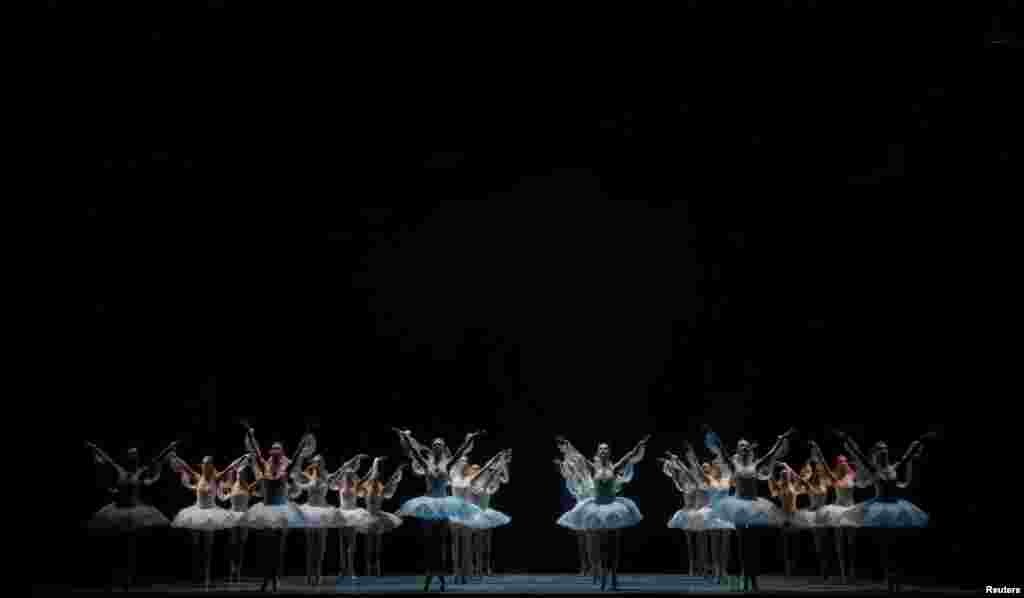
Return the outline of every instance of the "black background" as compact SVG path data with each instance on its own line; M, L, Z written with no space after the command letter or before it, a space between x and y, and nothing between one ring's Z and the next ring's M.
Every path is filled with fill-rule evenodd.
M389 426L410 427L422 441L441 435L454 447L471 429L487 429L474 454L481 461L506 446L515 450L511 481L493 501L515 521L495 534L501 570L567 571L576 566L573 539L554 523L561 508L553 435L566 433L586 453L605 440L620 454L649 432L651 450L625 494L637 500L646 520L628 532L624 571L679 570L682 537L664 526L681 500L652 460L712 424L729 445L743 436L766 446L791 424L836 455L825 426L841 426L866 445L884 438L898 451L924 431L938 432L908 497L934 517L915 545L910 570L951 582L990 581L1007 570L986 547L979 511L988 491L964 490L979 453L990 457L1003 420L992 415L1004 399L988 394L975 368L986 346L977 336L987 325L988 268L999 252L997 235L976 243L1001 217L986 199L1003 196L1017 152L1009 55L1015 39L990 16L854 20L817 11L785 11L745 25L710 16L627 56L620 39L598 35L555 52L527 57L523 42L487 53L444 39L396 51L387 35L363 43L322 23L255 25L240 11L87 14L50 10L49 50L59 91L47 99L58 184L72 182L81 208L63 262L75 272L77 304L64 374L75 387L65 412L67 451L81 488L63 506L76 526L104 504L105 473L96 473L80 440L94 440L114 455L133 445L151 454L176 437L192 463L209 453L222 465L242 452L240 417L249 417L264 445L279 439L290 449L305 430L314 430L330 467L358 452L402 458ZM73 563L43 573L89 584L108 563L76 535L54 554ZM187 541L169 531L142 558L148 575L188 577ZM387 539L386 570L420 570L415 525L406 524ZM170 516L194 500L169 474L147 497ZM420 493L421 481L407 478L389 507ZM297 533L290 568L302 570L301 542ZM860 560L872 565L876 557L863 539ZM801 567L814 569L809 538ZM326 562L331 574L337 563L333 541Z

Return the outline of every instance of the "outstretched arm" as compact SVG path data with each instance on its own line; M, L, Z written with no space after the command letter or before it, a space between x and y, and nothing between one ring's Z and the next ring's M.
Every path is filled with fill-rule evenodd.
M647 434L641 441L613 466L613 473L618 474L629 463L637 463L644 457L646 445L651 436Z
M879 472L870 459L867 458L853 439L844 432L840 430L833 430L843 443L844 447L854 459L858 467L857 476L858 486L867 485L878 477Z
M229 473L235 472L235 473L246 465L250 459L250 455L248 453L236 459L223 470L215 473L215 478L218 482Z
M840 479L828 464L820 447L815 441L811 440L808 443L811 455L811 460L812 464L816 463L820 463L825 471L830 483L834 484L840 481Z
M446 468L448 464L456 462L464 456L468 456L473 447L474 441L477 437L483 435L485 432L481 430L467 434L463 442L449 458L448 463L445 464Z
M777 438L776 442L768 452L768 453L755 461L755 468L760 469L766 462L770 465L782 454L782 450L786 445L789 438L796 432L796 428L791 428Z
M192 482L200 476L185 461L179 458L176 454L172 452L168 456L171 468L179 475L183 486L190 490L195 490L197 485Z
M403 477L403 471L407 464L404 463L399 465L388 481L384 486L383 491L383 499L389 499L393 497Z
M255 436L255 430L252 428L246 425L246 433L244 441L246 448L246 450L254 454L260 463L264 462L265 460Z
M906 468L905 479L896 483L899 488L907 488L912 484L913 478L913 465L916 460L920 458L924 450L924 436L911 444L905 454L897 463L895 467L898 473L905 464Z
M128 476L127 471L125 470L112 459L101 449L95 444L90 442L86 442L86 446L92 450L97 464L106 464L114 468L119 478L124 478Z
M344 473L357 473L363 460L369 458L369 455L363 454L358 454L343 464L334 472L328 475L327 480L329 484L334 484Z
M428 457L424 455L429 455L429 451L411 435L411 431L392 428L398 435L400 443L403 449L412 461L414 474L424 476L429 469Z

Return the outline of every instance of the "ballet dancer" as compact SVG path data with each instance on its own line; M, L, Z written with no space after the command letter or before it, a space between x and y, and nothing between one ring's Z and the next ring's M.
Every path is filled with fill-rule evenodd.
M697 504L697 489L700 482L697 475L675 455L670 452L666 451L667 458L659 458L658 461L662 463L662 472L672 480L673 484L683 497L683 504L681 509L677 510L667 524L668 528L681 530L684 534L686 542L689 567L688 576L694 576L698 560L696 535L700 521L696 515L702 506Z
M786 463L781 462L777 464L777 474L768 481L771 496L779 499L785 520L781 528L781 537L783 549L784 573L785 577L791 577L797 557L793 545L793 540L799 530L809 528L813 523L813 515L809 516L807 511L798 509L797 504L797 498L809 492L808 483L804 480Z
M328 503L327 495L331 485L324 469L324 460L321 454L314 456L309 466L303 469L305 457L300 453L293 468L292 481L300 492L306 492L307 502L299 506L305 521L307 585L318 585L322 582L323 565L328 529L341 527L344 520L340 511Z
M402 524L402 518L381 509L383 502L393 497L402 479L402 474L406 464L400 464L385 484L379 481L379 464L387 458L382 456L375 458L366 477L360 484L359 495L365 502L367 515L365 521L359 522L356 528L357 532L365 536L365 545L366 575L379 577L383 574L381 570L382 534L390 532Z
M835 537L836 555L840 570L840 584L856 584L856 523L848 520L844 521L842 516L855 505L854 498L855 488L864 488L871 485L870 478L858 478L854 466L849 463L845 455L837 455L833 469L825 466L826 461L823 453L815 441L809 441L812 457L824 471L835 494L834 504L824 506L818 510L816 523L819 530L832 529Z
M730 561L730 539L736 528L733 523L715 515L715 508L720 500L728 496L732 486L732 472L727 462L718 453L710 463L702 464L708 495L708 504L701 509L705 528L710 538L713 569L712 574L721 584L727 574ZM712 431L705 436L705 446L720 446L717 436ZM692 447L687 444L687 453L688 459L696 460Z
M598 459L592 462L583 457L563 436L558 438L559 446L563 453L582 464L586 474L594 480L596 496L583 501L558 519L559 525L596 532L600 541L600 556L602 564L601 589L605 591L610 573L612 590L617 590L617 577L618 563L621 551L621 530L638 524L644 518L635 504L631 499L615 496L616 479L629 462L636 463L643 459L649 434L617 462L612 463L609 445L602 443L598 449Z
M745 439L740 440L730 462L736 494L719 499L713 511L713 515L736 525L739 542L741 573L745 587L758 592L757 578L759 574L759 541L761 530L781 527L787 520L783 512L769 500L758 497L758 481L771 479L770 472L776 460L782 456L787 448L789 437L795 433L795 429L791 429L778 437L772 448L762 457L756 458L754 454L755 446ZM711 449L720 453L722 447L712 445Z
M448 530L448 522L453 519L464 520L476 515L481 510L467 501L447 494L450 467L472 448L474 440L485 432L481 431L469 433L453 455L442 438L434 438L429 449L412 437L411 431L392 428L398 435L401 446L411 459L413 474L425 478L427 494L406 501L396 514L400 517L412 517L423 520L426 534L427 568L425 578L424 591L428 591L433 577L439 577L442 592L445 588L444 572L438 558L443 558L444 538Z
M348 577L352 580L356 580L355 559L355 554L357 546L357 528L359 524L369 519L369 512L357 504L359 489L362 480L358 474L362 462L370 456L363 454L358 454L345 463L337 470L329 476L328 481L332 488L339 493L339 507L338 512L340 517L339 536L339 577Z
M882 441L876 442L869 456L865 456L853 439L840 430L834 430L845 448L855 459L858 469L858 477L863 476L873 481L877 496L855 506L842 515L842 520L873 531L881 550L882 562L890 592L900 591L899 557L893 554L898 547L896 537L901 530L927 528L929 520L929 515L912 503L895 495L898 490L909 487L912 480L913 463L923 455L924 441L933 437L927 434L912 442L905 454L895 463L890 463L887 443ZM901 482L899 472L906 465L906 477Z
M172 451L168 457L171 467L180 477L183 486L196 494L195 505L181 509L172 521L172 527L186 529L191 531L193 550L193 574L198 575L200 558L203 563L203 587L210 588L211 566L215 532L235 527L243 515L216 505L216 499L222 493L221 486L223 480L232 472L249 463L250 455L244 455L236 459L223 471L218 471L214 465L212 456L204 456L198 472ZM200 537L202 537L202 548L200 551ZM193 580L198 586L198 579Z
M243 466L229 470L226 479L220 486L221 492L218 499L227 504L240 520L249 508L251 498L260 496L258 489L259 482L245 480L244 472L251 472L252 458L250 454L248 462L250 467ZM229 581L240 584L248 533L248 528L240 525L235 525L229 528Z
M584 486L583 480L586 479L573 466L570 460L556 459L552 460L563 478L563 512L571 510L577 504L584 499L593 496L593 490L592 485L588 488ZM581 529L570 529L577 541L578 555L580 566L580 576L591 575L596 579L598 574L595 566L591 561L588 549L587 537Z
M471 502L482 509L481 520L484 524L472 527L478 529L479 542L477 544L477 576L494 576L493 560L493 533L495 528L510 524L511 518L506 514L490 507L492 498L502 486L511 482L509 469L512 458L512 449L505 449L493 458L471 477Z
M729 563L729 534L735 531L735 525L715 515L713 507L722 497L727 496L731 487L731 473L726 463L717 457L711 462L698 462L695 450L689 442L685 440L684 445L686 458L692 477L696 483L695 504L699 507L694 517L698 549L697 554L701 569L709 577L716 577L720 583ZM671 458L678 462L678 457L670 453ZM712 432L711 438L716 438Z
M451 520L448 525L451 542L452 584L465 584L467 575L469 571L469 562L471 557L470 546L472 539L471 528L467 527L467 523L457 520ZM464 454L461 458L454 462L448 473L450 482L451 495L462 500L471 501L471 490L470 486L472 475L480 470L479 465L475 467L469 463L468 454Z
M450 525L450 532L452 536L453 583L467 583L467 576L478 576L477 571L482 568L480 558L484 540L482 533L497 526L507 524L511 519L505 514L487 507L486 501L501 483L502 463L507 453L503 451L489 460L485 466L470 463L465 455L454 464L449 472L452 495L479 507L482 511L474 518L451 520Z
M142 465L138 449L134 448L127 451L126 467L122 467L94 443L86 442L86 446L91 450L96 464L110 466L114 470L116 477L114 485L107 490L112 495L113 501L96 512L90 520L87 526L91 531L100 535L116 537L118 546L123 553L120 560L124 567L118 571L122 573L122 587L134 587L136 580L137 566L138 536L146 533L152 528L170 526L170 520L155 508L143 502L140 495L141 488L151 486L160 479L164 461L178 443L173 441L150 464Z
M301 510L291 499L297 497L299 493L290 483L293 465L302 453L308 459L315 451L315 438L308 434L300 441L297 454L292 458L285 456L283 445L275 441L265 459L255 436L255 430L246 426L245 444L247 448L253 455L256 478L259 482L263 501L250 507L240 520L240 525L253 529L267 530L278 537L278 558L271 558L271 562L265 573L261 591L266 591L268 584L272 584L274 593L278 591L280 578L284 571L288 529L305 528L305 520Z
M820 524L820 510L826 506L828 498L828 490L833 485L824 462L817 459L812 448L811 456L800 470L800 477L804 483L805 493L809 500L809 506L805 509L801 509L797 517L801 528L811 532L819 567L819 573L824 583L828 581L828 572L827 553L825 546L827 535L827 529Z

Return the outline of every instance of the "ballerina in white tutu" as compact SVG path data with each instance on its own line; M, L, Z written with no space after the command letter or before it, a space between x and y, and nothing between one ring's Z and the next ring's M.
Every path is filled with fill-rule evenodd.
M142 465L138 449L132 448L127 453L126 467L122 467L94 443L86 442L86 446L91 450L96 464L111 466L116 476L114 483L108 490L114 500L96 512L87 524L89 531L101 536L116 536L123 553L119 561L124 567L118 571L123 572L122 587L135 586L138 536L153 528L169 526L171 521L155 508L143 502L140 495L141 488L151 486L160 479L164 461L178 443L174 441L147 465Z
M321 585L323 565L328 529L341 527L344 520L339 510L328 503L327 496L331 484L323 465L325 459L320 455L314 456L309 467L303 468L305 459L301 452L292 470L292 480L299 491L307 494L307 502L299 506L305 520L307 585Z
M817 527L821 530L831 529L834 533L837 560L839 564L841 584L856 584L856 532L858 525L852 521L844 521L842 516L855 505L854 496L855 488L864 488L871 485L870 478L858 478L854 467L844 455L838 455L832 468L825 466L826 461L822 451L815 441L809 441L812 457L823 469L835 494L834 502L820 508L817 513Z
M246 471L251 477L251 455L249 455L249 467L242 466L228 471L226 477L220 485L221 492L218 498L221 502L226 503L235 516L240 520L248 510L251 498L259 496L259 482L246 479ZM240 525L235 525L228 529L229 537L229 581L240 584L248 535L248 528Z
M387 458L382 456L375 458L368 473L359 486L359 497L363 499L366 506L365 515L353 524L358 533L365 536L364 550L367 576L381 576L382 535L392 531L402 524L402 519L394 514L382 510L383 501L393 497L402 479L402 473L407 464L400 464L385 484L379 480L379 464Z
M210 586L210 578L214 537L214 532L235 527L243 515L216 505L216 499L222 493L221 484L228 474L249 463L250 455L244 455L235 460L223 471L216 470L211 456L205 456L197 472L173 452L169 456L171 467L180 477L184 487L196 493L196 503L179 511L172 522L172 527L191 530L193 549L194 576L199 574L199 560L203 559L203 583L206 588ZM200 552L200 536L202 536L202 549Z
M771 496L779 499L785 520L781 528L781 537L783 549L784 574L788 579L792 574L794 564L797 558L793 544L798 531L812 527L815 517L807 511L798 509L797 504L798 497L808 493L809 485L786 463L780 462L775 476L768 482Z
M510 482L510 465L512 458L512 449L505 449L486 463L481 469L471 471L471 502L482 509L482 513L470 523L475 535L474 547L476 567L474 574L479 577L486 575L490 576L494 575L493 558L493 533L495 528L511 523L511 517L506 514L491 507L491 500L501 487ZM473 523L479 520L479 524Z
M805 493L809 500L809 506L799 511L798 518L802 521L801 529L810 531L812 535L815 551L819 564L819 572L824 583L828 581L827 551L825 547L827 536L827 528L821 524L821 510L825 508L828 498L828 491L833 484L826 467L823 461L819 461L812 448L811 454L808 460L801 469L799 476L805 485Z
M923 455L925 439L932 438L928 433L912 443L899 461L890 463L887 443L880 441L875 444L869 456L865 456L853 439L837 429L834 433L843 441L844 447L855 459L858 469L858 476L872 481L876 491L876 496L851 508L841 516L841 520L857 527L871 529L881 549L882 561L890 591L899 591L898 555L893 554L898 546L896 540L900 531L927 528L929 520L928 514L909 501L896 497L897 490L909 487L912 480L912 463ZM906 476L902 481L898 472L906 465Z
M272 558L260 589L264 592L270 583L274 591L278 590L280 578L284 570L288 529L305 528L305 520L300 508L290 499L298 497L298 488L290 484L293 465L301 453L308 459L315 450L315 438L307 434L299 444L298 454L292 459L285 456L283 445L275 441L265 459L256 440L254 430L247 426L245 441L246 447L254 456L254 471L264 500L248 509L239 524L252 529L265 530L277 536L278 559Z
M601 589L605 589L610 575L612 590L617 589L617 570L621 547L621 530L638 524L644 518L635 504L631 499L615 496L618 474L623 471L628 463L638 463L643 457L650 436L646 436L618 462L612 462L610 447L603 443L599 446L597 459L591 463L563 437L558 437L559 447L565 456L577 462L594 482L595 496L584 500L559 518L558 524L571 529L580 529L597 533L600 540L601 576Z
M667 523L667 527L683 531L686 542L689 567L688 576L694 576L698 561L702 561L704 554L698 556L699 548L697 540L697 534L702 528L702 522L698 514L702 506L697 503L697 492L700 481L696 473L674 454L666 452L667 458L659 458L658 461L662 463L662 470L665 475L670 478L676 488L682 495L683 501L682 508L676 511Z
M713 570L712 574L721 584L727 574L731 556L730 545L730 539L737 529L733 523L715 515L715 508L720 500L728 496L732 486L732 470L720 456L716 456L711 463L703 463L702 470L705 474L705 482L708 494L708 504L701 509L704 527L710 539Z
M355 554L357 546L357 526L368 518L368 512L363 508L358 506L358 500L359 488L362 481L358 474L362 462L370 456L363 454L359 454L346 462L327 478L330 487L339 493L339 503L338 513L340 518L339 529L339 577L347 577L352 580L356 580L355 559Z
M553 460L563 478L564 494L568 495L569 501L563 501L563 510L568 511L581 501L594 495L592 483L588 486L583 482L588 479L573 466L571 460L556 459ZM591 558L587 535L581 529L569 529L577 539L580 567L580 575L592 575L595 581L598 576L596 564Z
M776 460L784 455L787 450L789 437L795 433L795 429L791 429L778 437L772 448L763 457L755 458L754 451L756 446L743 438L738 442L736 451L730 461L736 494L719 499L712 510L714 516L730 522L736 526L738 535L742 577L745 585L754 591L758 591L757 578L760 566L759 545L761 530L782 527L787 520L782 510L769 500L758 497L758 480L769 480ZM722 455L722 447L715 442L709 442L709 449L717 455Z
M442 591L445 587L444 571L438 559L443 559L444 547L444 536L448 533L448 521L467 519L480 512L479 508L460 498L447 495L450 467L472 448L474 440L481 435L482 431L467 434L464 441L453 454L448 449L443 439L435 438L428 449L411 436L411 431L392 428L398 435L402 447L412 461L412 469L415 475L424 477L426 484L426 494L405 502L396 514L401 517L411 517L423 520L425 524L427 560L428 564L424 589L428 590L434 576L439 577Z

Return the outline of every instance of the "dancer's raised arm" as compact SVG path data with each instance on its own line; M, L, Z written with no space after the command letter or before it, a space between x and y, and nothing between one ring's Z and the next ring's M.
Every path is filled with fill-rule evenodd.
M815 441L811 440L808 443L811 455L810 461L813 463L820 463L825 471L831 483L834 484L840 482L840 478L831 468L828 464L820 447Z
M613 465L613 472L617 474L629 463L638 463L644 457L646 445L652 435L647 435L632 449L623 456L618 462Z
M251 457L250 454L247 453L237 458L222 471L215 472L215 478L218 482L224 477L230 473L236 473L248 463Z
M795 428L791 428L777 438L775 444L769 449L768 453L755 461L755 469L760 469L767 462L770 466L783 452L784 447L786 447L788 439L797 432Z
M480 431L471 432L466 435L463 442L448 459L448 463L452 463L456 462L464 456L467 456L469 452L473 449L474 439L486 433L481 429Z
M86 446L92 450L97 464L106 464L113 467L118 477L122 479L128 477L127 471L118 464L96 445L90 442L85 442Z
M384 499L389 499L393 497L402 479L403 470L408 465L405 463L401 463L393 473L386 484L384 486L382 495Z
M836 429L832 431L843 443L844 447L850 454L858 466L857 477L857 487L865 487L871 485L879 475L879 471L871 459L867 458L855 441L851 437L841 430Z
M898 473L905 464L906 472L903 480L897 482L897 487L902 488L908 488L913 482L913 463L923 455L924 447L924 439L930 435L926 435L912 443L904 455L895 465L895 469Z
M255 436L255 430L245 422L242 422L246 429L244 441L247 450L255 455L259 463L261 463L265 460Z
M183 486L190 490L196 490L196 485L193 481L200 477L199 473L192 469L185 461L178 457L176 453L172 452L168 456L171 468L179 475Z

